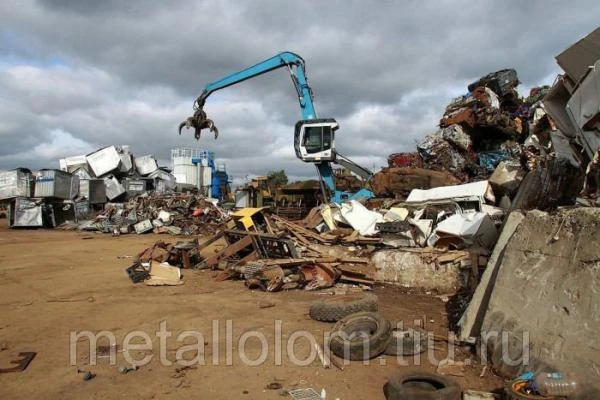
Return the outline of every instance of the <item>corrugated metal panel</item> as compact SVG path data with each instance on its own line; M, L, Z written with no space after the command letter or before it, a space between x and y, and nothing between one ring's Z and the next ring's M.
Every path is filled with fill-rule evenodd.
M72 192L72 174L60 170L52 169L45 170L41 170L36 173L35 180L35 184L34 197L50 197L62 199L70 199ZM78 190L78 183L77 185L77 192Z

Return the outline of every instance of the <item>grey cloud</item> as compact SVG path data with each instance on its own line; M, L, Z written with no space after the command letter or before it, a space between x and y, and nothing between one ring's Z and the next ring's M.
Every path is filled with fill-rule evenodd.
M198 144L189 131L178 137L175 126L191 113L192 102L206 83L286 50L296 51L305 58L319 116L337 118L342 127L336 142L341 153L380 166L390 152L414 150L415 141L434 130L448 100L466 90L466 84L491 71L507 67L517 68L524 90L533 84L548 83L559 70L552 57L596 27L600 4L592 0L566 3L558 1L452 2L340 1L326 2L236 1L88 1L4 1L0 6L0 169L14 166L16 154L33 167L52 162L49 152L28 156L28 151L44 143L52 147L52 131L62 130L92 147L115 143L131 144L137 154L151 153L167 161L171 146L206 147L215 152L237 178L281 168L298 177L315 176L313 166L299 162L291 153L293 125L299 117L295 92L284 69L214 93L205 107L222 132L217 142L206 134Z

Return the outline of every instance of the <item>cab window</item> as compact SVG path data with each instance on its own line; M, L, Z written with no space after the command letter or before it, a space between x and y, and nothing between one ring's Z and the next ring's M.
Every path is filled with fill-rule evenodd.
M311 127L305 127L305 129L303 145L308 153L311 154L331 149L332 134L331 136L331 126L313 126Z

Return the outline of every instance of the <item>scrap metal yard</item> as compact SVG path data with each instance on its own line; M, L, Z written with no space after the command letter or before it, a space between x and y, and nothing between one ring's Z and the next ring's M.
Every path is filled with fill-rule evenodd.
M129 266L131 251L151 245L155 241L152 236L113 237L109 235L52 231L9 231L3 219L0 231L2 297L0 330L1 338L0 365L8 365L12 349L36 349L38 354L26 370L18 374L0 374L0 381L5 398L38 397L43 386L46 398L116 398L133 396L142 399L206 397L228 399L237 397L279 399L281 390L264 389L271 383L279 383L283 390L309 386L323 388L341 398L373 398L378 398L385 380L399 367L395 356L373 361L368 365L353 362L341 371L336 368L324 369L318 359L303 368L288 358L287 340L295 331L307 331L320 341L331 324L311 320L307 313L310 303L327 295L316 292L295 291L276 293L248 291L241 282L215 282L216 272L191 270L184 273L186 283L180 286L156 288L132 285L122 271ZM377 287L374 292L379 298L381 310L391 319L409 323L427 317L427 327L440 336L449 337L444 301L431 296L407 293L388 287ZM69 339L71 332L99 332L105 330L114 333L117 345L116 365L110 365L108 357L98 356L97 365L89 368L88 340L82 339L77 345L76 367L70 365ZM128 364L120 350L126 334L133 331L147 332L151 339L151 350L131 352L137 360L151 353L155 357L147 366L123 376L116 367ZM238 351L239 339L244 332L262 332L268 340L270 350L266 361L257 367L249 367L240 358ZM176 353L183 343L176 340L178 333L191 330L201 332L207 345L202 344L205 365L198 364L186 369L176 362ZM465 386L485 390L495 389L502 381L488 372L480 379L481 367L474 356L473 365L465 367L464 376L458 378ZM232 366L227 364L225 339L218 343L220 353L215 363L213 323L219 321L220 336L224 339L228 320L233 322ZM172 366L163 365L160 360L158 331L162 320L167 322L167 328L172 334L164 351ZM283 321L281 366L275 366L274 322L278 319ZM298 338L294 348L295 355L302 361L310 357L311 347L306 338ZM260 341L252 337L244 348L248 358L254 359L259 355ZM87 383L77 371L77 366L91 370L98 376ZM436 367L427 361L427 354L421 354L421 370L435 371ZM435 352L436 359L446 358L445 346ZM192 349L184 355L189 360L197 356ZM109 346L107 339L100 339L98 346ZM414 357L405 357L405 363L415 364ZM261 308L263 302L273 303L273 307ZM23 254L16 261L10 254ZM464 352L457 344L456 353ZM196 339L185 342L194 345Z
M260 51L247 44L238 54L226 26L236 26L236 32L283 29L269 20L295 6L319 20L328 4L261 7L197 4L189 11L179 3L163 7L134 1L107 6L33 0L0 8L0 281L0 399L159 399L168 398L337 400L348 399L425 400L600 400L600 27L586 15L571 15L581 23L565 23L568 5L549 2L471 5L452 17L441 3L424 10L388 2L375 2L370 12L391 29L383 35L356 2L334 8L335 18L308 26L304 36L324 38L307 47L278 32L271 41L257 35ZM210 16L215 33L180 23L181 16ZM177 25L189 35L165 43L166 26ZM66 35L47 41L56 31L37 32L64 23ZM77 28L105 25L89 39ZM110 36L119 37L119 46L94 47ZM277 74L287 76L287 92L280 91ZM389 35L409 25L410 37ZM302 52L273 51L276 43ZM30 21L37 12L44 14L44 24ZM189 36L202 48L190 52ZM262 20L268 7L269 24Z

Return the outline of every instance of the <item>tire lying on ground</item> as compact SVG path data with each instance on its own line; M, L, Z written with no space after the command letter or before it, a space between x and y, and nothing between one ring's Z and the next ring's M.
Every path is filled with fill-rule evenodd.
M399 373L389 378L388 382L384 385L384 393L386 400L461 400L461 388L457 383L450 379L440 375L424 372L414 371L410 372Z
M380 314L375 312L359 312L346 316L335 324L330 337L329 344L331 351L339 357L351 360L365 360L373 358L383 354L389 343L392 331L390 322Z
M376 295L366 294L353 295L337 296L327 300L313 302L310 307L309 312L310 317L315 320L327 322L337 322L348 315L362 311L370 311L374 312L378 310L378 304Z
M385 355L413 355L421 353L427 349L428 343L428 332L419 328L406 328L402 330L393 330L392 332L391 339L385 351Z

